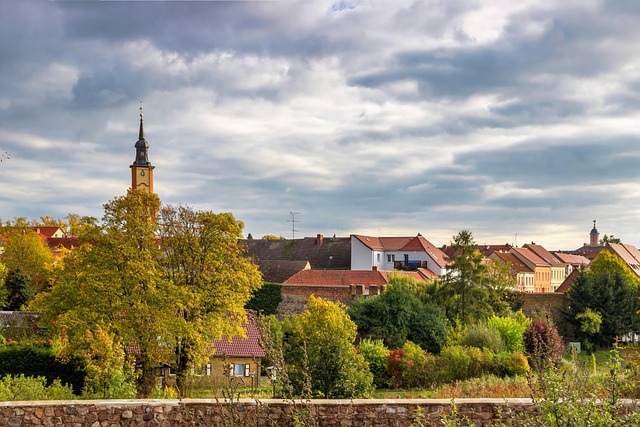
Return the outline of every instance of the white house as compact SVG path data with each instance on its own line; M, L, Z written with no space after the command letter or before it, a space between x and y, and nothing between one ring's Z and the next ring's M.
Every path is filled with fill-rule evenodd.
M445 254L421 235L413 237L377 237L358 235L351 235L351 270L370 270L374 268L387 271L392 270L412 270L420 268L428 269L438 276L444 276L448 262Z

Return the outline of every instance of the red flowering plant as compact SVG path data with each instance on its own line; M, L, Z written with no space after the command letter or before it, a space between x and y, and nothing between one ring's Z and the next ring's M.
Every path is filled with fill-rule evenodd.
M406 352L404 348L390 350L388 357L388 361L387 374L391 381L391 386L396 389L402 387L402 380L405 372L413 365L412 361L406 359Z

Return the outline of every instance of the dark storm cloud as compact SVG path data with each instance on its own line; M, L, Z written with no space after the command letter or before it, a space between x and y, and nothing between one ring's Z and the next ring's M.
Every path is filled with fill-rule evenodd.
M583 141L575 141L550 143L550 141L530 140L521 146L508 150L495 151L491 150L462 155L457 158L456 163L462 166L471 173L489 175L497 182L504 180L519 182L535 188L548 188L561 185L577 185L604 184L614 182L640 180L640 139L632 137L627 139L609 140L605 142Z
M561 4L415 1L342 1L226 2L0 2L0 146L16 154L2 169L4 193L0 195L0 217L81 214L101 216L100 205L126 189L137 130L139 100L145 101L145 127L157 173L155 186L165 202L234 212L255 235L289 233L288 211L300 212L302 234L347 234L367 229L390 235L429 231L442 237L444 244L460 228L472 228L501 237L529 229L545 230L545 224L566 224L606 215L614 228L608 234L622 235L637 222L632 212L640 212L640 198L632 184L639 182L638 86L639 10L633 4L598 2Z
M270 55L291 55L303 52L309 57L326 52L331 46L324 34L311 32L306 28L297 26L297 14L307 8L299 3L295 9L288 2L200 1L174 2L126 2L114 4L107 2L97 6L91 4L68 2L62 3L67 12L67 32L70 37L98 40L109 40L120 43L137 39L151 39L159 48L180 53L188 57L216 49Z

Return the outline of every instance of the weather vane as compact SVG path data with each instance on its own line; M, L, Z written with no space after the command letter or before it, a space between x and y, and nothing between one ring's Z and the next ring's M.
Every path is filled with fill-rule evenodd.
M142 101L140 101L140 105L139 109L140 111L140 115L141 119L143 117L142 106Z

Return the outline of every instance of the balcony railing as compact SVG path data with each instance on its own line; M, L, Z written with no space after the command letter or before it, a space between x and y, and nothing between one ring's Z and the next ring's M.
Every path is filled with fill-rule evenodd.
M410 271L415 270L418 268L427 268L427 261L423 260L410 260L406 261L394 261L394 269L399 270Z

